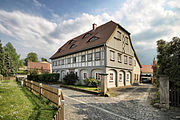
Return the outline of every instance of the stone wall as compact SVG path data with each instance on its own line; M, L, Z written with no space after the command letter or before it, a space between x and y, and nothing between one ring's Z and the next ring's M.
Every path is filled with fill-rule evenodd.
M164 107L168 109L169 109L169 78L168 77L164 75L160 75L160 80L159 78L160 82L160 102L162 105Z

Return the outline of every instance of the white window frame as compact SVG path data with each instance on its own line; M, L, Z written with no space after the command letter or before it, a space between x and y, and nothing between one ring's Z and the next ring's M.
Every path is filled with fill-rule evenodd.
M125 54L124 57L124 64L128 64L128 60L126 59L128 58Z
M95 72L95 78L96 80L101 80L101 75L98 76L100 76L99 79L97 79L97 74L100 74L100 72Z
M114 80L114 74L115 73L111 72L109 74L109 82L113 82ZM111 73L112 75L112 80L111 77Z
M120 41L121 39L121 32L118 31L117 33L117 37Z
M86 60L86 56L85 55L81 55L81 62L85 62Z
M90 54L87 54L87 61L92 61L92 53L88 53Z
M101 58L101 52L96 52L95 55L95 60L100 60ZM99 54L98 58L97 55L97 54Z
M123 82L123 73L121 71L119 74L119 82ZM121 75L121 80L120 78Z
M111 50L110 51L110 60L113 61L115 60L115 52Z
M129 57L129 65L132 65L132 57Z
M122 60L122 54L118 53L118 62L120 62L121 64Z

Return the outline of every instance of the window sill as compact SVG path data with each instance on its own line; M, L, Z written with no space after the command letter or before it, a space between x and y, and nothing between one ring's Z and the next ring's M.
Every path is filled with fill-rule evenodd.
M109 82L114 82L114 80L109 80Z
M110 59L110 61L116 61L114 59Z

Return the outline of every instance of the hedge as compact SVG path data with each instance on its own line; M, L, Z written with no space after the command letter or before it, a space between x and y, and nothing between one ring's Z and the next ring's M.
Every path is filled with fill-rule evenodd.
M37 82L50 83L55 83L59 81L59 74L57 73L54 73L50 74L31 74L27 76L28 81L29 80L32 80Z

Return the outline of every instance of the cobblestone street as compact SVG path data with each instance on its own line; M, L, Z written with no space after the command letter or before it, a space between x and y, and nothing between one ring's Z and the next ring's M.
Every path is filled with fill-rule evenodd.
M121 88L117 90L113 91L119 94L115 97L103 97L85 93L72 90L63 88L63 92L65 99L65 119L68 120L82 120L86 119L91 120L102 120L100 119L107 120L170 120L173 118L173 114L171 114L168 112L163 112L158 109L154 108L150 105L149 97L150 97L154 90L153 86L148 84L146 85L134 86L126 88ZM54 86L52 87L56 87L58 86Z

